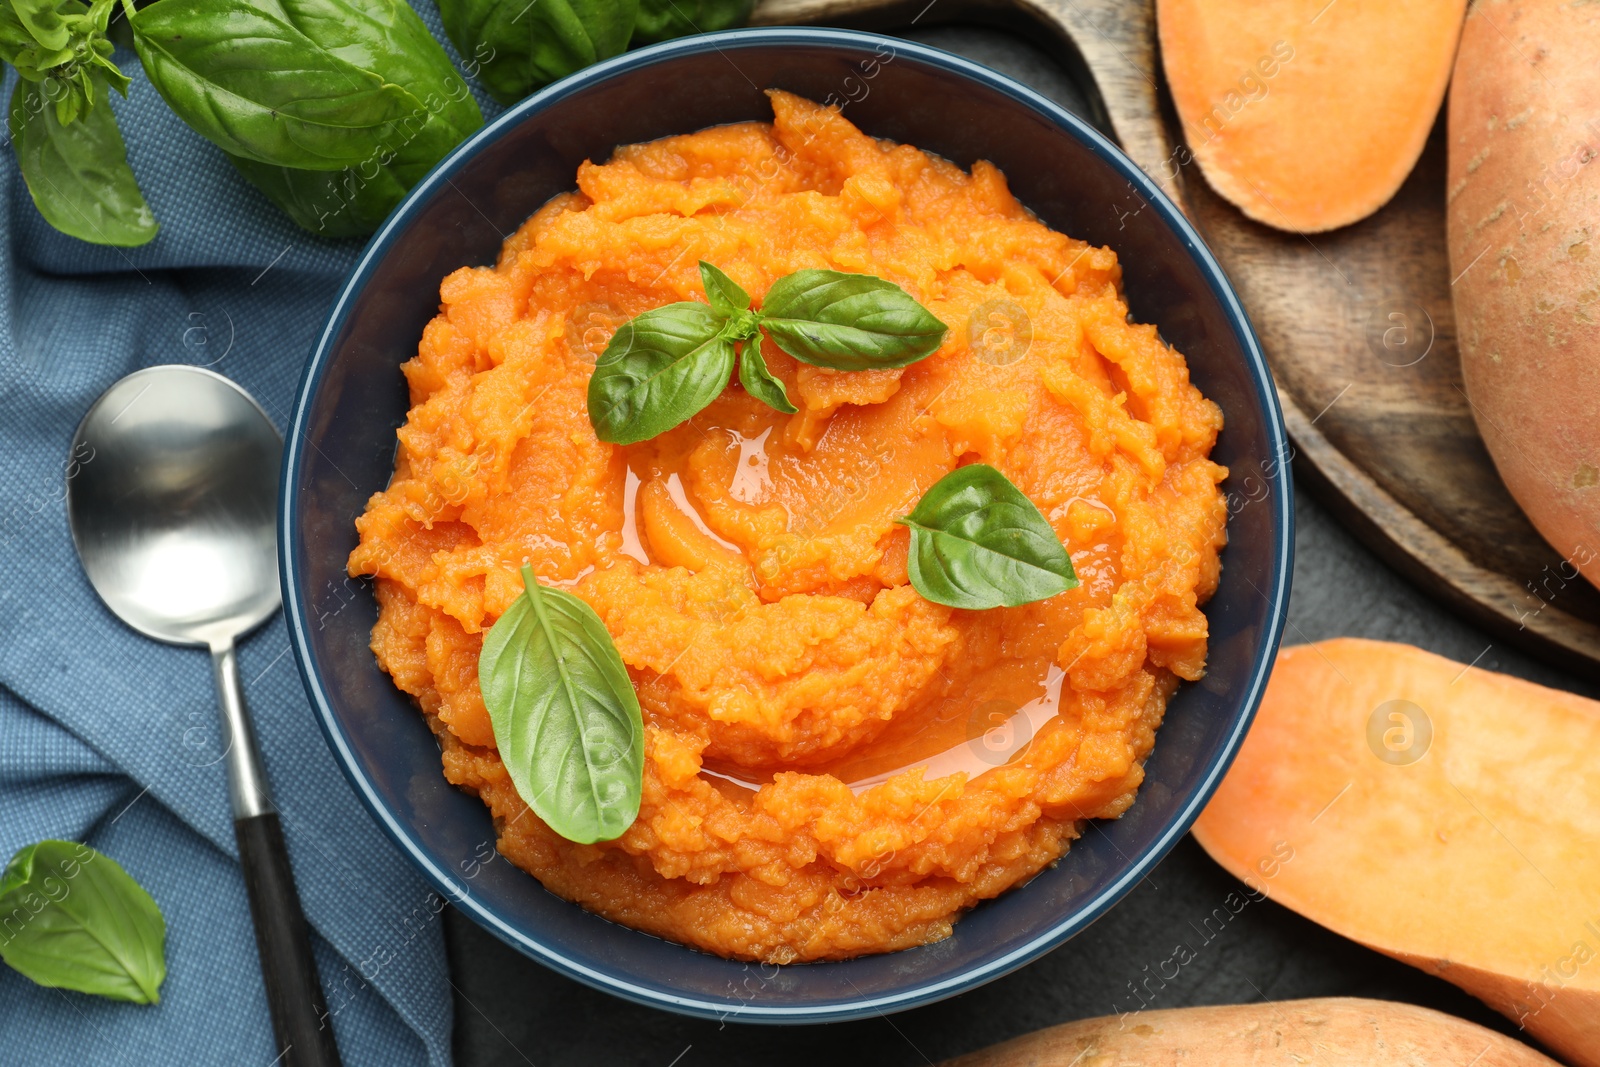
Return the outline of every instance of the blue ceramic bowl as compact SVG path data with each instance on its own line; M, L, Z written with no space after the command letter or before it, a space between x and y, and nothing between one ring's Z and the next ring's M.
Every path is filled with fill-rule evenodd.
M1235 754L1256 709L1279 641L1291 574L1292 522L1286 439L1269 372L1236 295L1194 229L1138 168L1089 125L1012 80L961 58L897 39L830 29L777 28L728 32L673 41L600 63L525 100L461 146L416 187L371 243L345 285L303 379L285 449L280 538L284 601L299 667L328 741L356 788L401 848L462 911L526 954L580 981L642 1003L692 1015L766 1022L834 1021L926 1004L990 981L1058 946L1110 908L1157 864L1195 819ZM437 312L439 280L460 265L493 263L503 238L551 196L570 189L581 161L606 159L614 147L740 120L770 120L769 86L817 99L849 100L844 113L868 133L936 152L966 168L982 158L1002 168L1018 198L1053 228L1119 252L1131 310L1187 355L1193 379L1227 416L1214 458L1230 468L1232 515L1220 587L1207 607L1211 636L1208 673L1172 700L1136 803L1125 816L1086 833L1056 867L966 915L943 943L849 961L766 968L720 959L616 925L559 899L507 862L481 863L495 835L485 806L444 782L436 743L413 705L377 667L367 645L376 605L343 571L367 496L387 484L408 396L397 365L414 353L423 326Z

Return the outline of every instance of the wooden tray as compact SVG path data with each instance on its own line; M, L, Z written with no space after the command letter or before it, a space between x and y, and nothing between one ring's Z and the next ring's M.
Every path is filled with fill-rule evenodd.
M981 22L1023 31L1032 41L1043 41L1089 92L1096 121L1195 221L1238 289L1273 368L1294 449L1296 475L1361 538L1394 568L1505 641L1590 677L1600 677L1600 592L1573 573L1528 523L1502 483L1477 433L1458 368L1445 233L1445 152L1442 115L1416 168L1395 198L1374 216L1351 227L1310 237L1285 234L1254 223L1213 193L1195 166L1172 167L1181 135L1161 74L1151 0L761 0L754 23L823 23L875 29L955 22ZM1228 489L1245 494L1266 472L1235 471Z

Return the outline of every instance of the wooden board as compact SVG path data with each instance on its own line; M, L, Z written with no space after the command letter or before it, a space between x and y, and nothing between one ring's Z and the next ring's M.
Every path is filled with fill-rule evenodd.
M1533 529L1505 489L1477 433L1459 375L1443 214L1445 158L1442 114L1419 164L1392 202L1362 223L1311 237L1285 234L1250 221L1211 191L1195 165L1173 167L1180 135L1160 71L1152 0L761 0L754 23L821 23L887 30L940 22L982 22L1021 30L1045 44L1099 97L1096 120L1193 218L1238 289L1273 368L1294 448L1296 476L1390 565L1500 638L1577 672L1600 678L1600 593L1580 578L1567 578L1560 556Z

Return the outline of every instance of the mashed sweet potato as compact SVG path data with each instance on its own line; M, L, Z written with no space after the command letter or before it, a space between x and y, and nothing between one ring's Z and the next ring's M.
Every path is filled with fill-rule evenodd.
M1204 671L1208 623L1198 607L1215 588L1225 536L1224 469L1207 459L1223 418L1190 382L1183 357L1127 315L1116 254L1050 231L1011 196L1001 173L981 162L969 174L915 148L872 140L831 109L773 92L774 124L738 124L618 149L610 162L580 167L577 192L556 197L507 241L495 268L460 268L441 283L442 306L404 370L412 400L391 485L368 502L350 573L375 576L380 613L371 644L382 666L418 703L441 740L446 778L479 795L494 813L502 852L556 893L621 923L726 956L783 963L886 951L944 939L963 910L1024 880L1061 857L1083 819L1116 817L1131 805L1169 695ZM661 437L630 447L598 442L586 415L585 390L595 359L621 321L667 302L702 299L698 260L712 261L759 299L776 278L808 266L872 273L897 282L952 328L938 353L904 370L836 372L799 364L766 341L764 356L801 411L783 416L732 385L706 411ZM522 562L598 611L630 670L645 712L646 760L640 817L619 840L586 847L558 838L521 801L499 759L476 677L482 634L519 594ZM924 601L906 580L907 529L894 524L942 474L977 459L997 466L1040 507L1068 548L1082 585L1045 602L969 613Z

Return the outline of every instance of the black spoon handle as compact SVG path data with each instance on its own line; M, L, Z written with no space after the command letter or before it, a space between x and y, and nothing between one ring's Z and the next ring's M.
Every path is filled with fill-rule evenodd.
M310 932L297 893L280 820L272 801L240 685L234 647L229 640L212 645L214 674L228 736L227 773L235 830L277 1049L273 1067L339 1067L340 1059L311 949Z
M279 1056L273 1067L338 1067L340 1060L311 949L309 927L300 905L278 814L270 812L236 820L234 825L251 909L262 973Z

